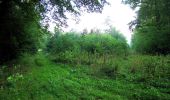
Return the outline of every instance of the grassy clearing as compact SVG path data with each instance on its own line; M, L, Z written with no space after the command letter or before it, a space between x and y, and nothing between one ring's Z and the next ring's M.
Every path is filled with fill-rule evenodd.
M112 59L114 61L110 64L95 64L94 62L88 65L84 64L69 64L55 63L50 61L42 55L31 56L25 55L24 59L20 59L20 63L19 63L9 71L8 67L8 75L4 76L6 67L4 67L0 70L3 77L1 77L1 81L0 96L1 100L55 100L57 99L64 100L68 99L75 100L73 99L90 100L125 100L141 99L148 100L168 100L170 97L170 57L168 56L165 57L161 56L142 56L136 55L127 57L126 59L117 57ZM26 71L22 70L26 69Z

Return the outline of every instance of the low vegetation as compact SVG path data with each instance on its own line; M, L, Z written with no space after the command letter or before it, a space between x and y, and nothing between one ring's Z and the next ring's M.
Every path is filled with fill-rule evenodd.
M38 55L28 57L28 55L24 55L24 59L20 60L20 63L16 65L11 65L15 68L10 69L6 66L2 66L0 70L2 75L1 80L0 98L3 100L31 100L29 99L37 100L41 99L45 100L46 99L50 100L63 99L110 99L123 100L130 99L128 100L135 99L151 99L168 100L170 97L169 92L170 94L170 70L170 56L158 56L136 55L132 55L125 58L119 57L115 57L109 58L113 61L110 64L106 63L101 64L93 63L89 65L85 64L73 64L56 63L51 61L46 57L41 54L36 54ZM9 75L4 76L5 73ZM23 69L28 68L24 71Z

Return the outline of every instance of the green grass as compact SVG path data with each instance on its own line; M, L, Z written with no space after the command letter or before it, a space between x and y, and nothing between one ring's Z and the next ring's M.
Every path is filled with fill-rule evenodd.
M38 55L30 57L27 56L19 61L16 66L15 71L14 68L5 76L3 78L1 77L0 99L3 100L58 100L56 99L63 100L123 100L169 100L170 96L170 83L169 56L165 57L159 56L130 56L126 59L120 58L114 59L113 64L107 64L100 66L97 64L86 65L78 64L80 65L74 64L70 64L55 63L50 61L42 55ZM1 68L1 74L4 75L7 68ZM23 71L23 68L26 68L26 71Z

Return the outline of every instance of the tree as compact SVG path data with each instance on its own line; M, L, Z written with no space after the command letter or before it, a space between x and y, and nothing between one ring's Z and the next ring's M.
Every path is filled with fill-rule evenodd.
M38 38L41 32L39 23L40 17L36 11L35 6L34 4L24 3L17 0L2 0L0 6L0 48L0 61L4 61L9 60L16 57L21 53L26 51L29 52L34 53L36 50L39 39Z
M43 20L43 23L49 19L48 15L46 14L53 10L52 18L56 21L59 26L64 25L66 25L65 21L66 17L65 12L70 12L76 15L79 15L81 10L83 9L87 11L94 12L101 12L103 7L107 2L104 0L53 0L1 0L0 5L0 57L0 63L4 62L4 61L13 59L17 57L19 55L24 52L30 52L34 53L36 52L38 47L38 42L42 39L40 39L43 33L42 24L41 25L39 20Z
M123 0L124 3L129 4L133 8L139 7L139 11L137 13L137 19L133 21L130 23L130 27L134 25L136 26L135 29L135 31L132 43L133 46L136 51L144 53L161 54L166 54L170 53L170 13L170 1L168 0Z
M43 9L43 13L42 14L45 20L43 21L49 20L48 16L45 15L48 13L50 13L53 19L58 26L60 26L67 25L66 20L67 19L66 12L72 13L73 15L78 16L80 15L82 11L93 12L101 12L105 4L107 4L109 3L105 0L41 0L40 4L41 3L42 4L41 8Z

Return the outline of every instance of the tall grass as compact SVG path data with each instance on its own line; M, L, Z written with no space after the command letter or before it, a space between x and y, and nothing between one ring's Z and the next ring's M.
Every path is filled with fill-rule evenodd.
M32 56L24 55L20 63L16 64L16 66L20 66L29 69L24 73L17 68L16 69L15 73L11 74L4 78L4 83L1 83L0 94L0 98L5 100L28 99L62 99L106 99L110 100L115 99L126 100L147 99L153 99L168 100L169 96L170 78L169 76L170 72L169 63L170 65L170 56L160 56L138 55L132 55L125 58L120 56L107 55L91 54L85 53L80 56L75 56L76 59L72 59L72 63L57 64L48 60L43 54L39 54ZM71 62L69 56L67 59L63 58L66 60ZM4 68L2 73L5 74ZM55 59L56 60L59 62L59 60Z

